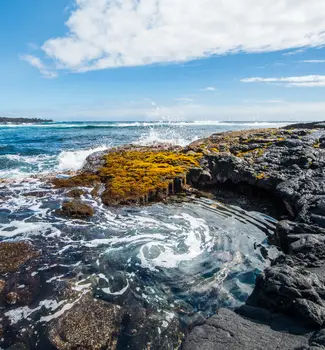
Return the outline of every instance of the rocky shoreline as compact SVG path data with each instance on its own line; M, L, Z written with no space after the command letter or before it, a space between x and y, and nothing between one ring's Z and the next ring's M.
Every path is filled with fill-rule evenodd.
M52 122L54 121L49 119L33 118L22 118L4 117L0 117L0 124L27 124L44 123Z
M288 219L279 221L274 236L269 238L272 243L277 245L283 253L257 279L254 291L244 306L234 311L222 309L205 323L194 327L186 339L182 349L251 349L325 349L325 331L324 327L325 315L324 243L325 233L325 134L324 123L305 125L292 125L275 133L278 139L269 144L269 133L265 132L249 135L248 150L262 144L264 150L262 155L256 158L248 152L243 158L225 154L207 156L206 172L203 178L199 176L195 185L200 187L219 186L228 182L237 188L240 192L250 190L263 192L283 203ZM225 138L224 134L211 136L207 141L217 144Z
M235 350L276 349L303 349L308 350L325 349L325 129L324 122L289 126L281 129L264 129L214 134L207 138L196 141L185 148L172 148L163 145L155 148L130 146L90 155L80 173L69 178L51 180L55 188L68 198L57 215L76 217L90 217L94 210L82 201L83 187L91 188L91 195L107 205L135 205L167 200L175 194L182 200L189 196L221 195L230 193L234 196L259 196L277 210L280 220L273 235L268 240L283 252L257 279L254 291L243 306L235 310L221 309L207 321L199 317L190 330L183 329L176 318L168 320L165 325L155 311L145 309L139 302L128 308L129 295L122 303L100 300L82 288L77 281L73 281L63 290L59 292L72 300L68 308L49 323L45 338L37 348L56 349L182 349L186 350L231 349ZM36 277L30 275L30 265L41 264L45 257L26 242L18 242L9 247L7 243L0 243L0 251L5 252L0 257L0 311L11 305L28 305L42 284ZM15 332L6 318L0 315L0 339L7 334ZM19 342L11 345L10 349L33 349L32 340L18 337ZM26 287L17 289L19 283Z

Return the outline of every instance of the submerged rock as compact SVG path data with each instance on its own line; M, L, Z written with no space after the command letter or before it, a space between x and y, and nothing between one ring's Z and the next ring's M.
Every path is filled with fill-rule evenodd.
M38 256L39 252L35 251L29 243L25 242L0 242L0 272L1 274L9 272L13 272L17 270L21 266L29 260Z
M78 218L83 218L90 217L94 215L94 209L89 205L79 200L73 200L71 201L67 201L62 204L62 209L58 212L61 214L65 216L73 217Z
M123 321L123 328L119 338L118 350L130 349L139 350L141 349L156 350L164 349L169 350L176 350L180 348L184 335L180 328L180 323L176 316L153 311L154 310L147 310L141 307L131 307L125 306L126 312Z
M122 310L120 306L112 304L99 300L95 299L88 295L85 295L69 310L62 316L50 325L49 338L52 344L59 350L86 349L98 350L103 349L112 350L116 349L117 341L121 326L122 316Z
M183 338L183 334L180 330L179 322L176 317L167 320L163 318L161 314L152 310L147 310L139 306L133 306L125 305L121 306L98 299L94 299L89 293L80 298L72 307L61 316L49 325L48 336L51 343L59 350L82 349L97 350L95 349L120 350L129 349L140 350L144 349L157 350L163 349L170 350L175 350L179 348Z

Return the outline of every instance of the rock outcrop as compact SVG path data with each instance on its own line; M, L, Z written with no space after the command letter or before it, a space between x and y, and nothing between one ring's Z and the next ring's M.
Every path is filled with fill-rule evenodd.
M209 150L214 149L215 154L207 154L202 168L189 173L188 183L198 188L221 188L227 184L240 193L251 190L256 192L261 191L278 205L283 207L286 219L279 222L273 236L269 237L271 242L279 247L283 253L257 278L255 287L245 306L233 311L221 310L204 324L196 326L189 334L184 344L184 350L196 349L325 349L325 313L325 245L325 123L304 124L292 125L283 129L216 134L205 140L200 140L189 146L196 151L205 148Z
M85 218L90 217L94 215L94 209L89 205L79 200L75 199L74 200L68 201L63 202L62 207L62 209L58 211L59 214L70 217L77 218Z
M241 316L233 311L226 309L220 309L217 314L209 319L203 325L195 327L183 344L183 350L270 350L279 349L283 350L302 349L307 349L309 344L309 340L311 333L294 325L291 320L279 315L273 315L263 310L263 312L259 311L259 317L263 322Z
M202 154L198 152L185 152L176 147L173 148L160 146L161 147L126 147L119 149L114 149L107 152L100 152L88 157L87 161L81 173L67 179L55 179L51 182L58 188L67 188L88 187L92 188L91 194L95 197L99 196L104 204L109 205L114 205L145 204L154 201L162 200L169 195L180 191L182 184L185 184L186 175L189 169L199 165L199 161L202 157Z

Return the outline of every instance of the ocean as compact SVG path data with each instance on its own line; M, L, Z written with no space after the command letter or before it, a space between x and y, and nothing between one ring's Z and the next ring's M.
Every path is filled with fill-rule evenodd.
M33 275L39 276L43 282L43 288L33 305L12 307L6 313L12 324L35 324L40 335L45 324L57 316L68 302L55 292L68 280L73 280L78 291L90 290L99 298L120 303L130 302L135 299L146 307L156 310L165 318L179 317L184 324L191 324L198 314L207 317L215 312L219 306L234 307L242 304L251 292L257 275L271 261L262 253L262 248L269 250L269 257L276 256L276 249L268 246L267 235L274 230L276 219L255 211L248 211L233 205L227 205L211 199L193 199L184 203L155 204L120 208L106 207L100 202L87 195L82 198L95 208L95 216L87 220L63 218L55 213L64 199L59 191L54 190L46 180L48 175L60 176L81 168L87 156L95 151L126 144L150 145L161 142L184 146L194 140L218 132L251 128L278 127L280 123L177 122L55 122L36 125L0 125L0 241L26 240L42 251L42 264L34 267Z

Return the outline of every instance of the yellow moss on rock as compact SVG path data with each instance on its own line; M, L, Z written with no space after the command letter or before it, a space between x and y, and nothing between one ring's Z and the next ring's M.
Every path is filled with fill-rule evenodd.
M106 165L100 169L98 174L103 181L106 182L106 189L102 196L104 203L109 204L113 204L121 202L137 201L142 199L146 199L151 196L155 196L158 192L167 191L169 186L176 177L185 177L189 168L199 166L199 160L202 155L198 153L194 154L188 154L169 151L154 151L122 150L108 153L105 157Z
M56 178L52 180L53 185L58 188L81 187L90 187L94 185L95 183L100 181L100 178L96 175L94 174L85 173L67 178Z

